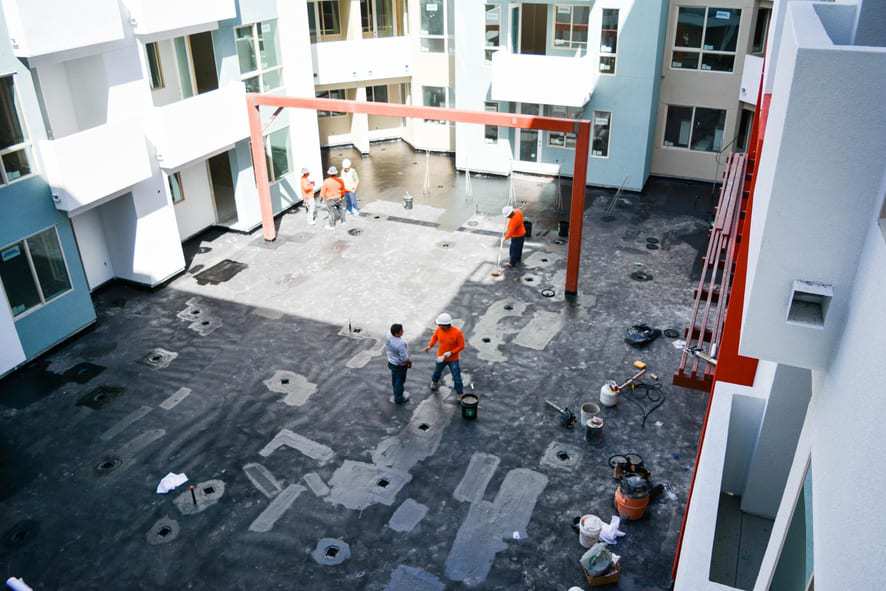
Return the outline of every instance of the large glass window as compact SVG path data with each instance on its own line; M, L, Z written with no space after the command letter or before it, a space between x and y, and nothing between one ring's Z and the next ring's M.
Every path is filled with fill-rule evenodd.
M338 38L342 34L340 22L339 4L339 0L310 0L307 4L309 28L311 42L323 41L327 38Z
M316 97L319 98L344 100L346 97L344 89L334 89L332 90L316 92ZM318 111L317 114L319 118L332 117L345 116L347 113L327 111Z
M734 9L714 7L679 7L678 16L671 67L677 69L685 69L726 72L733 72L742 9Z
M566 5L555 5L554 10L555 14L554 31L554 46L560 48L586 48L587 45L590 7L586 6Z
M150 42L145 45L146 54L150 77L150 86L152 90L161 89L165 87L165 83L159 51L159 46L157 42Z
M280 179L291 170L291 147L289 129L287 127L268 134L265 140L269 182L274 182Z
M592 140L591 155L594 157L607 158L609 154L609 144L611 121L611 112L599 111L594 111L592 123Z
M726 115L725 110L696 107L677 106L671 105L668 109L665 127L664 142L665 147L689 148L697 151L718 152L722 149Z
M501 6L494 4L485 4L485 57L486 61L491 61L492 55L501 45Z
M279 52L279 44L277 24L276 20L271 20L242 27L238 27L235 31L236 44L241 75L248 92L265 92L279 88L283 85L282 68Z
M614 74L616 67L616 60L618 39L619 9L602 9L601 34L599 64L599 73Z
M446 15L447 5L446 0L420 0L420 28L421 48L423 52L443 53L447 51L446 41L448 32Z
M17 317L31 309L46 303L70 290L71 285L67 268L56 231L54 227L43 231L28 238L0 249L0 280L3 284L13 316Z
M393 0L361 0L361 24L364 37L390 37L395 35Z
M762 54L765 50L771 16L771 8L765 8L761 7L757 9L756 20L752 42L751 52L755 54Z
M26 176L32 173L30 162L30 150L19 118L13 80L11 76L0 78L0 159L2 163L0 170L0 184L5 184Z
M548 145L554 147L574 149L576 144L576 134L571 132L567 133L559 132L548 132ZM580 109L570 107L549 105L544 108L544 116L572 119L577 119L580 113Z
M423 105L429 107L447 107L447 90L445 87L427 86L423 86L422 91ZM424 121L431 123L435 123L445 125L449 123L444 120L433 120L427 119Z
M370 86L366 88L367 92L367 101L370 102L389 103L388 87L385 85L377 85L375 86Z
M499 128L496 126L485 125L484 128L484 138L487 143L497 143L499 138ZM494 102L486 102L483 109L488 112L498 112L499 108L498 104Z

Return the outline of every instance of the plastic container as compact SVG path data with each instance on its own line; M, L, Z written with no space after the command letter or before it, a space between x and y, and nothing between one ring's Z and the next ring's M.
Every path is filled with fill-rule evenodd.
M590 548L599 541L599 537L602 527L602 522L596 515L585 515L581 517L579 524L579 542L583 548Z
M462 418L466 420L475 420L478 415L479 397L472 394L465 394L460 398L460 402Z

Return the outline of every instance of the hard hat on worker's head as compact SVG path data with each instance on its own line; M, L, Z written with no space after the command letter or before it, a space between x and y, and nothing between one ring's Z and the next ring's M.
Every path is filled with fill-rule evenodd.
M301 175L304 176L308 175L310 174L310 170L307 168L302 168L301 171Z
M342 161L342 165L343 169L347 169L351 167L352 164L350 160L349 159L345 159Z
M514 208L510 206L506 206L502 208L502 215L506 217L508 217L514 212Z
M327 171L327 175L332 176L337 175L338 173L338 169L334 166L330 166Z
M452 319L449 313L441 313L436 319L436 324L442 326L447 326L452 324Z

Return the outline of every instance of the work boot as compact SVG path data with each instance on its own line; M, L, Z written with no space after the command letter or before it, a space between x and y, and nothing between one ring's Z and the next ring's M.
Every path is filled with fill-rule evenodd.
M430 390L434 392L437 392L439 388L439 382L435 381L432 381L430 385Z
M403 400L400 404L404 404L410 400L411 396L409 392L404 392L403 396ZM389 401L393 404L398 404L395 400L394 396L392 395L393 396L389 397Z

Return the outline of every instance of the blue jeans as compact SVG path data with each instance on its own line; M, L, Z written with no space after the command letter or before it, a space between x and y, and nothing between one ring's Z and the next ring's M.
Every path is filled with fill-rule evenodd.
M452 376L455 391L460 397L463 393L463 386L460 369L460 365L458 360L451 361L437 362L432 377L432 381L436 383L440 381L444 368L448 367Z
M392 379L393 392L395 403L400 404L404 402L404 391L408 368L405 366L399 366L388 362L388 367L391 371Z
M510 240L509 250L510 264L513 266L517 266L521 261L525 237L515 237Z
M355 210L359 210L356 191L345 191L345 201L347 208L348 213L353 214Z

